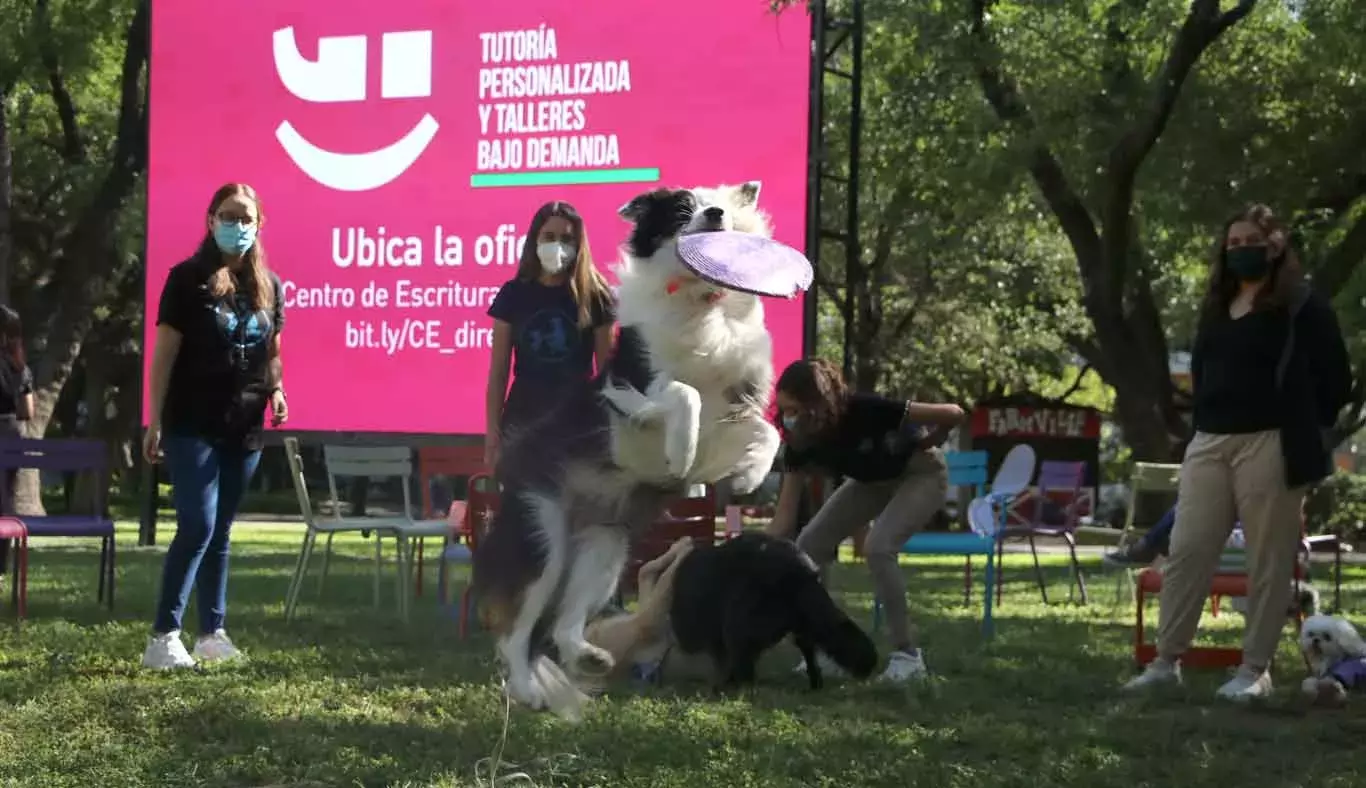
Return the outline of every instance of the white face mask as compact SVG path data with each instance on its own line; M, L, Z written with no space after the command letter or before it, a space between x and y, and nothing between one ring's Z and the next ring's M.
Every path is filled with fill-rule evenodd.
M555 242L539 243L537 249L538 258L544 272L549 275L555 275L561 273L577 255L577 250L575 246Z

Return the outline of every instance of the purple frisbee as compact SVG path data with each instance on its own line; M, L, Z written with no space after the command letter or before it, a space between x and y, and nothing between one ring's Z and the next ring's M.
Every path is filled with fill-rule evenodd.
M785 297L790 298L809 288L813 279L812 266L802 253L780 242L755 234L732 231L699 232L679 238L677 243L678 254L682 263L700 278L720 287L761 296Z

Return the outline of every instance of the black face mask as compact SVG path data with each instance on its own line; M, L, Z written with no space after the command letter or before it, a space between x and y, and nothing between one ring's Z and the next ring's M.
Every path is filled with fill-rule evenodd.
M1225 260L1229 272L1239 280L1247 282L1256 282L1266 278L1270 271L1272 262L1268 247L1264 245L1248 245L1225 250Z

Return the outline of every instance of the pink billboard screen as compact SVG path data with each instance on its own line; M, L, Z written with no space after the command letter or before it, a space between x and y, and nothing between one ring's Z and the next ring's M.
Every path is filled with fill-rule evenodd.
M513 276L527 224L541 203L564 199L579 208L598 264L610 278L628 229L616 209L648 188L762 181L760 206L771 215L777 238L801 249L805 241L809 23L802 14L773 15L765 0L702 0L684 5L634 0L492 2L311 0L240 0L228 12L210 5L162 0L153 4L147 285L147 354L150 360L157 304L169 268L192 255L206 233L207 203L219 185L239 181L252 185L263 199L262 241L284 286L286 324L282 340L293 431L482 434L492 326L486 312L500 285ZM779 366L800 356L803 303L771 299L765 304Z

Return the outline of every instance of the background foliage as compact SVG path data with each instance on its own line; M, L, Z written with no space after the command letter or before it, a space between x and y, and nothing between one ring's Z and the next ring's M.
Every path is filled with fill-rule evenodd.
M1333 296L1358 360L1366 357L1366 282L1357 270L1366 248L1366 17L1358 0L867 0L859 209L861 249L847 289L843 248L827 240L818 279L822 353L838 357L848 323L857 385L913 396L969 402L996 394L1032 392L1101 407L1118 426L1112 459L1167 459L1184 430L1179 396L1166 377L1170 352L1188 349L1208 251L1222 219L1251 201L1268 202L1293 222L1318 286ZM133 470L137 438L147 101L146 82L148 2L129 0L0 0L0 294L23 313L41 398L35 434L98 434L115 447L119 468ZM849 82L831 77L826 92L823 225L836 230L845 215L844 167L849 143ZM831 16L845 16L852 0L830 0ZM846 46L831 65L848 69Z

